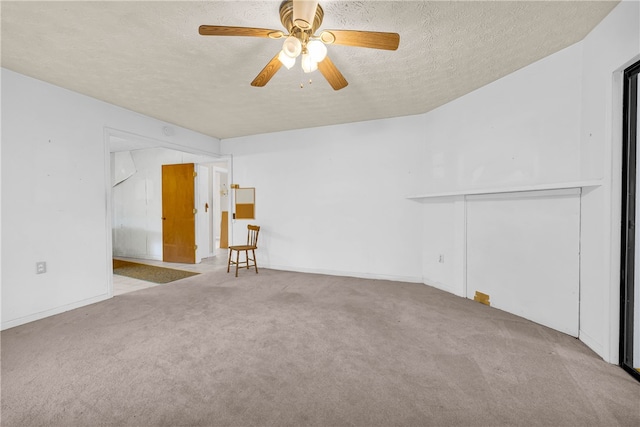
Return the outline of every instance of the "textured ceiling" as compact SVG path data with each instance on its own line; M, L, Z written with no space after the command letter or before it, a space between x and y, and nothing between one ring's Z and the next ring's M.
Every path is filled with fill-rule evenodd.
M250 87L250 82L280 49L283 41L248 37L203 37L197 33L200 24L282 29L278 12L280 1L73 1L69 2L5 1L1 3L2 67L153 117L222 139L231 137L424 113L580 40L616 5L618 1L468 1L319 1L326 13L321 29L351 29L400 33L400 47L396 52L344 46L329 46L329 56L350 83L345 89L334 92L318 71L304 76L298 65L290 70L282 67L265 88Z

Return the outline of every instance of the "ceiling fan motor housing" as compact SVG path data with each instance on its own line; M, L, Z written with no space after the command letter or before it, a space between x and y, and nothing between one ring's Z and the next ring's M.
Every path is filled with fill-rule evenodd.
M299 27L294 24L293 15L293 8L294 10L293 0L284 0L280 6L280 21L290 34L294 34L296 29ZM308 35L312 35L321 25L323 20L324 14L322 7L318 4L315 12L315 16L312 24L310 28L300 28L300 30L307 33Z

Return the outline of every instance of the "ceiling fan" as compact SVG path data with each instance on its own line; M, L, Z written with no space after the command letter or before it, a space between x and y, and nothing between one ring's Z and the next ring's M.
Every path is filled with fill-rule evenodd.
M324 12L318 1L300 0L285 0L279 5L280 19L288 33L278 30L244 27L201 25L199 29L199 34L205 36L245 36L278 39L284 39L283 49L277 54L271 60L251 83L252 86L261 87L265 86L283 64L288 70L295 64L297 56L301 56L301 65L304 72L309 73L318 69L335 91L347 86L348 82L327 55L327 50L326 46L331 44L389 50L394 50L398 48L400 36L396 33L349 30L323 30L319 36L314 34L323 22Z

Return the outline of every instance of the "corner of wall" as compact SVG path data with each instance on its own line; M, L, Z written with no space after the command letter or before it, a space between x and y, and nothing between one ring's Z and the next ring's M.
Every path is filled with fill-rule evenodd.
M640 56L640 4L636 1L622 1L582 40L580 150L581 178L602 179L603 185L584 194L582 198L581 219L581 236L580 339L607 362L618 363L619 344L620 276L621 142L622 90L620 72Z

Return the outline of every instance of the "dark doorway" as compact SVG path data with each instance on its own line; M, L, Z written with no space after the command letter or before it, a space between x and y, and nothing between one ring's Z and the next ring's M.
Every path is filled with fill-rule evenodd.
M640 72L640 61L625 70L624 75L623 133L622 186L622 233L621 262L621 305L620 366L640 381L640 249L637 245L640 241L640 236L636 230L636 223L640 221L640 212L636 212L636 207L639 203L636 187L638 170L637 143L639 119L638 98L638 76Z

